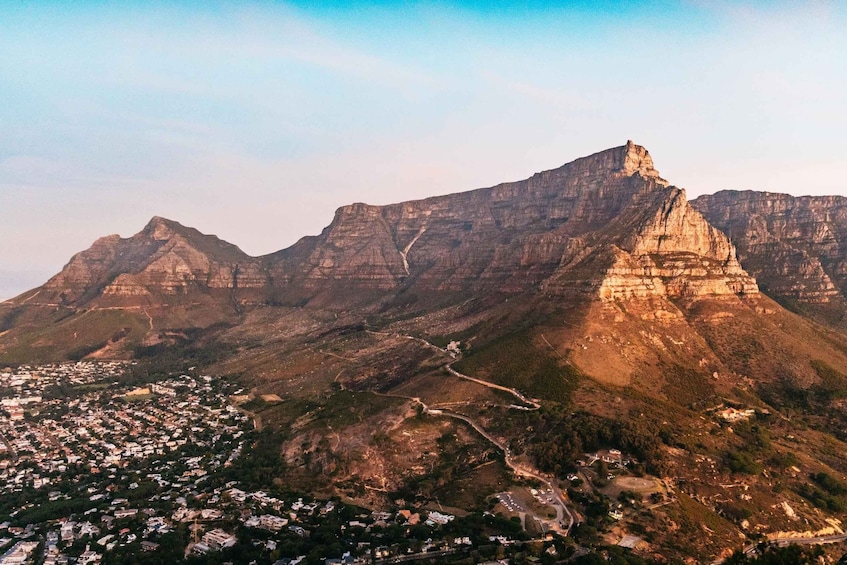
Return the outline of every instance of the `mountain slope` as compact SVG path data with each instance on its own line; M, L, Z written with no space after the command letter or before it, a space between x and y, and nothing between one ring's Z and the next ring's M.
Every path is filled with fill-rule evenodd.
M244 306L259 299L266 284L266 277L260 263L233 245L170 220L155 216L138 234L128 238L112 235L97 240L90 248L75 255L62 270L43 285L5 302L0 306L0 318L4 323L3 343L7 351L18 351L13 357L38 359L98 353L107 356L125 357L133 347L141 343L150 344L169 339L166 332L206 327L219 323L233 323Z
M134 297L139 303L154 306L164 297L188 294L194 289L206 292L221 289L264 287L265 281L257 262L233 245L164 218L154 217L141 232L125 240L114 234L100 239L88 249L73 256L63 270L35 292L27 293L11 300L12 304L54 305L83 307L93 301L108 302L116 297Z

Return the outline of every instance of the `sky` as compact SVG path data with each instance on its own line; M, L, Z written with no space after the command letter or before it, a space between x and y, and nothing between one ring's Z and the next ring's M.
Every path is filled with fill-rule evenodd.
M483 187L522 178L630 140L647 147L663 177L688 190L689 197L724 189L749 189L796 194L845 194L847 186L847 2L725 2L717 0L666 2L215 2L26 2L0 1L0 300L41 284L100 236L116 233L128 238L157 214L216 235L255 255L270 253L321 231L338 207L353 202L383 204Z

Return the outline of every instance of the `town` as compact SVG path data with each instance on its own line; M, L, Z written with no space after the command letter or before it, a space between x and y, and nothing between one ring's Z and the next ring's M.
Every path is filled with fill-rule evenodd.
M494 559L523 548L529 538L516 521L489 513L460 517L439 511L399 507L393 512L372 511L333 500L317 500L307 494L289 491L265 472L274 464L254 459L274 450L250 449L264 440L249 416L230 401L241 393L232 382L205 375L179 375L141 386L122 384L121 377L129 365L117 362L80 362L46 366L26 366L0 371L0 552L0 564L42 563L46 565L111 563L142 562L366 563L407 561L423 555L444 560L479 550ZM556 552L551 536L536 552Z

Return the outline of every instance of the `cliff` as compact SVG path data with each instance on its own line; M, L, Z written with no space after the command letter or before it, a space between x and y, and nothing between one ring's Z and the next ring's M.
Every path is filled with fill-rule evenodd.
M739 267L733 246L721 232L711 227L687 202L683 190L671 186L660 177L647 150L629 141L623 146L597 153L522 181L501 184L495 187L384 206L355 204L339 208L332 223L317 237L305 238L292 247L265 258L276 287L299 292L304 299L342 295L352 289L383 292L410 287L420 292L526 292L542 287L553 294L578 288L606 299L642 297L654 295L687 296L756 292L755 282Z
M738 248L740 259L745 269L755 276L767 293L772 297L797 303L843 310L847 288L847 198L836 196L814 196L796 197L789 195L747 191L722 191L715 194L700 197L692 203L714 225L727 233Z
M655 296L725 295L756 292L755 282L739 267L732 244L687 203L684 191L668 184L658 173L647 150L630 142L522 180L472 191L383 206L353 204L339 208L332 223L319 236L305 238L292 247L262 258L251 258L235 246L163 218L154 218L141 232L127 239L114 235L99 239L87 250L75 255L62 271L40 288L15 299L11 303L82 307L94 300L100 307L152 306L192 300L194 295L238 294L237 301L245 302L277 297L296 304L341 305L379 299L392 292L413 289L416 293L441 297L457 293L491 292L520 293L542 290L553 295L577 292L609 300Z

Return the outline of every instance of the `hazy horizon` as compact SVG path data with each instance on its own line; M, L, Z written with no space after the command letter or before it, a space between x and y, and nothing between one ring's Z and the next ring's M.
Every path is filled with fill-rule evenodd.
M357 2L317 6L303 2L147 4L56 3L0 7L0 157L0 198L5 230L0 242L0 300L41 284L98 237L116 233L128 238L157 214L220 237L256 256L289 246L302 236L318 234L339 206L358 201L381 204L474 189L523 178L631 140L649 149L662 176L695 196L727 189L813 194L844 194L847 172L844 101L847 97L847 4L698 2L636 4L623 2L447 3L394 3L380 8Z

